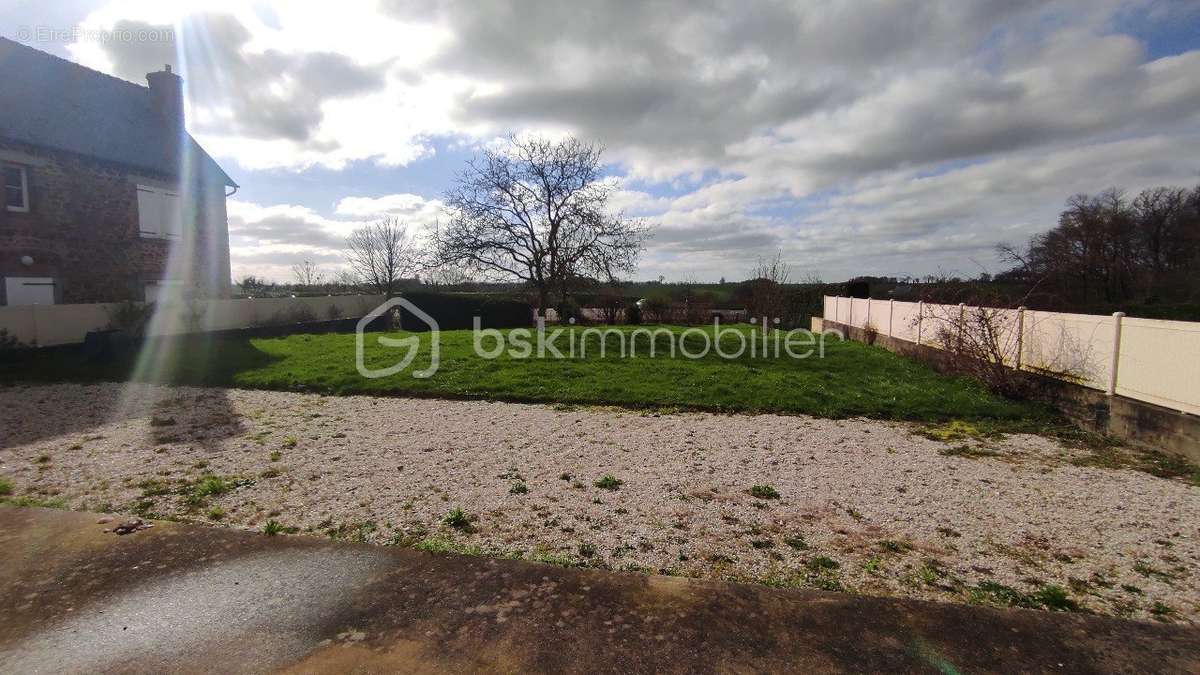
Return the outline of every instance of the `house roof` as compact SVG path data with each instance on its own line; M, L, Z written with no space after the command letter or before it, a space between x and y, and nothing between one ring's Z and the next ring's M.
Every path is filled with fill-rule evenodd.
M4 38L0 39L0 136L22 143L70 152L174 177L180 174L177 153L169 151L174 143L171 131L154 108L149 88L110 76ZM194 169L205 168L213 171L229 186L238 186L189 134L187 138Z

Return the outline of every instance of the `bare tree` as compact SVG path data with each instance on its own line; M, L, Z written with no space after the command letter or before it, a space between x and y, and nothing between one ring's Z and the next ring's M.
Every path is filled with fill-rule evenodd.
M448 287L457 286L467 283L471 281L469 274L462 266L453 264L445 264L434 267L426 272L426 281L431 285L439 287Z
M351 269L344 268L339 270L334 274L333 283L345 289L353 290L357 288L360 283L358 275Z
M489 150L471 161L445 197L449 222L435 233L434 245L437 264L457 264L488 277L524 281L536 290L539 315L544 315L552 289L565 296L568 281L589 275L609 280L622 272L633 272L647 233L641 223L608 213L608 200L615 186L602 180L601 147L570 138L557 142L539 138L522 140L512 137L504 150Z
M298 284L302 286L316 286L321 284L324 278L323 274L311 260L304 260L291 266L292 273Z
M387 217L353 231L347 240L349 264L356 276L368 287L376 293L391 297L399 289L401 280L416 274L422 267L416 247L408 236L406 224L395 218Z
M751 317L762 317L769 320L783 317L787 302L786 287L790 280L790 266L782 259L782 251L777 251L774 257L769 259L759 258L750 280L751 290L747 310Z

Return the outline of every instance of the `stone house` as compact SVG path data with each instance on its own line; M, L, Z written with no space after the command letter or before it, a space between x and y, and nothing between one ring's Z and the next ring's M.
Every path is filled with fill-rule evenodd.
M153 301L168 293L228 298L231 289L226 200L238 186L185 130L183 80L167 66L146 76L148 87L124 81L0 37L0 173L3 179L3 205L0 209L0 305Z

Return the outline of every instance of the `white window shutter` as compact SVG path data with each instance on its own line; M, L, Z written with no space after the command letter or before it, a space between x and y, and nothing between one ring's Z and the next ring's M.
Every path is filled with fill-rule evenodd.
M162 234L167 237L176 238L181 235L182 227L182 217L180 200L178 195L174 193L165 192L161 194L162 212L162 223L163 225Z
M137 186L138 204L139 228L142 234L153 236L162 236L162 201L160 195L145 187Z

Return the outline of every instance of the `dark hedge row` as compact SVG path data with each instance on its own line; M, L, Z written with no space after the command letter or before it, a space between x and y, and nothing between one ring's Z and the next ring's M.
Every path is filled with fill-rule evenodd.
M499 298L491 295L473 294L456 294L421 292L405 292L401 296L437 320L440 330L466 329L473 328L473 317L480 317L482 328L505 328L528 327L533 325L533 312L531 306L523 301ZM428 330L428 325L403 308L401 314L401 328L405 330L421 331Z

